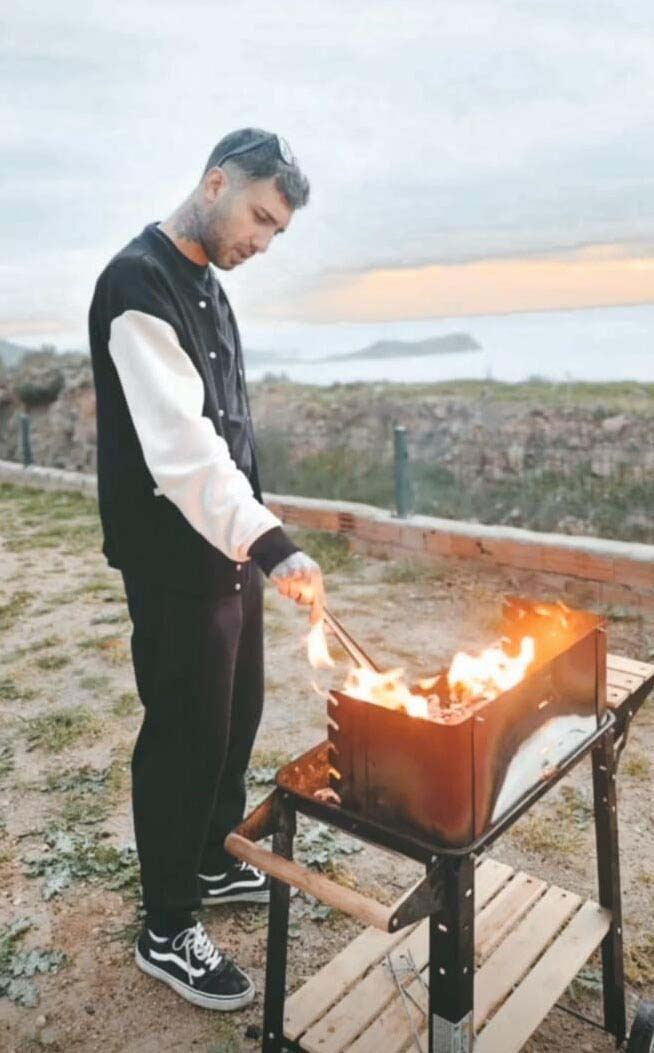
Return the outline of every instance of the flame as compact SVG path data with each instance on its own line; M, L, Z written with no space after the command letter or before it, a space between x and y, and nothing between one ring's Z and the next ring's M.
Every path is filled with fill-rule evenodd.
M402 709L412 716L428 718L428 705L425 698L412 694L407 685L402 681L403 669L396 669L385 672L378 672L362 667L352 667L348 673L343 689L344 693L356 698L377 704L390 709Z
M311 628L306 638L308 660L313 668L320 669L332 668L335 664L329 652L324 631L324 622L321 618Z
M477 656L459 652L455 655L447 675L448 686L452 698L466 703L476 699L492 700L502 693L509 690L521 681L535 656L535 643L533 637L524 637L521 642L519 654L512 658L500 647L489 647Z

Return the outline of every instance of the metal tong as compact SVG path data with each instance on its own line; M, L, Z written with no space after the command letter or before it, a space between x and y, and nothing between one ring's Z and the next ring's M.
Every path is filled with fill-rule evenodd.
M322 612L324 619L344 649L358 666L364 667L376 673L380 672L379 668L334 616L327 608L323 608Z

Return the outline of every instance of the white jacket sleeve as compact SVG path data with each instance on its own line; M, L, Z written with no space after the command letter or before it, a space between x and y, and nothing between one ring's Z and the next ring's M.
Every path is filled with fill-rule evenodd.
M191 525L208 541L234 561L245 562L250 547L262 534L281 525L280 521L255 498L248 480L232 460L227 443L215 430L211 421L203 415L204 389L202 380L189 356L183 351L172 325L158 318L139 310L127 310L111 321L109 351L116 368L147 466L159 489L182 513Z

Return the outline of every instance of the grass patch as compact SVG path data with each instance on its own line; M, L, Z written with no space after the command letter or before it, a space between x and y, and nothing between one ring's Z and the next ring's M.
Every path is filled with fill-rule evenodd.
M248 784L252 786L265 786L274 784L277 771L291 761L292 755L284 751L276 750L256 750L252 755L251 761L246 776Z
M301 823L296 842L298 857L305 865L322 871L333 870L340 864L340 858L358 853L364 848L361 842L347 836L322 823Z
M111 677L105 674L98 675L85 675L79 679L79 685L82 689L94 692L94 693L108 689L111 684Z
M51 752L59 752L68 746L80 740L91 741L99 736L102 726L101 721L85 705L77 705L33 718L26 722L26 735L31 747L38 747Z
M30 602L35 596L31 593L24 590L20 590L4 604L0 604L0 631L6 631L12 628L24 613Z
M418 560L414 561L405 560L397 562L389 562L384 565L380 578L381 582L387 584L403 584L407 583L416 584L439 581L443 579L447 569L441 565L423 562Z
M563 784L560 788L561 799L557 804L555 810L556 817L563 823L572 824L580 830L586 829L595 816L592 802L588 793L568 784Z
M5 743L6 744L0 744L0 782L2 782L6 776L12 772L14 768L14 754L13 749L9 744Z
M38 973L54 973L66 962L66 956L60 951L34 948L26 952L19 947L26 932L33 926L28 918L21 918L0 929L0 997L4 995L16 1003L26 1007L33 1007L38 1004L39 996L33 977Z
M42 656L35 661L35 665L40 669L46 671L55 671L69 664L70 660L69 656L61 654L51 654Z
M300 547L319 563L323 574L328 574L349 569L355 561L355 557L350 548L347 538L327 531L301 530L294 534L294 539Z
M90 620L90 625L115 625L130 622L130 617L127 611L122 611L114 614L101 615L94 617Z
M135 849L129 846L121 848L108 844L102 833L92 832L78 834L57 828L46 833L45 841L50 851L39 856L31 856L23 859L27 876L32 878L43 877L42 895L45 900L49 900L78 881L102 882L106 888L136 894L139 883L139 868Z
M124 692L115 700L111 704L111 712L116 716L120 718L129 717L138 714L141 710L141 704L137 694L134 692Z
M80 641L78 645L82 650L94 650L107 662L112 665L119 665L123 664L129 660L128 643L124 637L111 633L97 637L88 637Z
M17 681L10 677L0 678L0 700L9 702L18 701L24 701L33 699L37 694L34 689L21 686Z
M82 551L97 547L102 539L99 524L94 522L68 522L58 525L50 524L30 532L25 532L9 537L6 541L6 548L12 552L19 552L57 548L61 548L67 555L79 555Z
M583 843L580 828L572 822L565 823L558 817L532 815L522 819L511 829L510 836L514 843L526 852L543 857L564 859L579 851Z
M627 775L637 779L643 779L649 777L651 770L651 762L649 758L646 754L638 752L629 753L622 759L622 770Z
M212 1023L211 1034L213 1040L207 1048L206 1053L241 1053L242 1047L241 1033L240 1026L229 1020L221 1019Z
M625 975L628 982L637 987L642 987L654 983L654 932L648 932L635 942L627 944L625 948Z
M112 806L124 788L127 780L126 762L121 758L115 758L106 768L98 769L86 765L78 769L65 769L49 774L40 788L47 793L64 793L63 803L56 822L67 830L93 825L105 819L109 814Z
M27 646L19 648L13 651L13 658L21 657L45 650L49 649L62 643L62 638L57 635L52 634L31 643Z

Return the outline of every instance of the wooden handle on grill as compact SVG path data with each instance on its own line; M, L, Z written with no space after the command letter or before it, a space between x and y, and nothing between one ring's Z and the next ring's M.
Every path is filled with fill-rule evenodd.
M230 854L251 864L273 877L310 894L327 905L352 916L364 923L387 932L391 931L391 920L396 907L387 907L360 893L342 886L322 875L259 846L237 833L230 833L225 840L225 848Z

